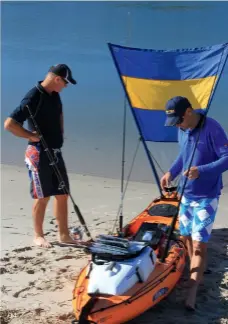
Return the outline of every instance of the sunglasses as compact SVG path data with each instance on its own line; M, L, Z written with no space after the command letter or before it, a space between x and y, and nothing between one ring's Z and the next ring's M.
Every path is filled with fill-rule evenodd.
M62 80L65 84L66 86L69 82L65 80L65 79L61 77Z
M182 124L184 120L184 116L181 117L180 116L176 124L177 125L178 125Z

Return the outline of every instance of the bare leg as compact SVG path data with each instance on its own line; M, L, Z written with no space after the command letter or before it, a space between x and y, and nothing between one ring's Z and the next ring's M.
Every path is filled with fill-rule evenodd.
M51 197L47 197L47 198L36 199L34 202L33 209L34 230L34 243L39 246L42 247L47 247L45 248L51 247L51 244L46 241L44 237L43 230L43 224L46 207L50 198Z
M193 244L191 236L182 236L181 238L182 240L185 244L186 245L189 258L190 262L191 262L192 257L193 253Z
M54 205L54 213L56 217L57 222L59 229L59 241L62 243L75 243L75 241L70 237L68 227L68 195L57 195L55 196Z
M191 236L181 236L181 240L183 241L187 248L187 253L189 262L189 266L190 268L193 252L193 245ZM183 282L183 286L187 288L189 288L190 284L191 284L190 281L190 277L184 284Z
M193 241L193 253L191 261L190 272L190 276L191 288L190 286L188 297L186 301L186 306L190 309L194 310L195 308L196 297L197 293L198 287L203 277L203 273L205 268L205 264L207 249L207 243L200 242L196 241Z

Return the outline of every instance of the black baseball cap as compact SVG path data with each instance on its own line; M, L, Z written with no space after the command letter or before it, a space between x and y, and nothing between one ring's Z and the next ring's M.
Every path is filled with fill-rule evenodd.
M192 107L191 104L187 98L181 96L177 96L172 98L166 103L166 115L167 117L165 122L165 126L174 126L177 124L182 122L182 118L184 115L187 109L187 108Z
M49 72L51 72L58 76L62 77L66 82L69 82L75 85L77 82L73 79L71 69L65 64L58 64L54 66L52 66L50 67Z

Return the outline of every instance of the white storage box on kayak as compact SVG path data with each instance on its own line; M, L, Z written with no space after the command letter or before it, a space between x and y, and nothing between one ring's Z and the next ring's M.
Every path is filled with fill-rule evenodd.
M151 273L154 269L156 261L156 255L150 247L146 247L137 257L124 261L114 261L104 263L106 264L98 265L92 262L92 268L89 276L88 293L90 294L97 293L101 294L118 295L123 295L126 291L134 286L140 279L144 282L146 281Z

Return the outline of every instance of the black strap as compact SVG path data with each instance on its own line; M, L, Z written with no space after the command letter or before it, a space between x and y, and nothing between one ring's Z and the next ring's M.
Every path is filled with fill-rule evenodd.
M78 324L97 324L96 322L88 320L87 318L90 312L97 300L97 298L92 296L84 306L82 309L79 319Z

